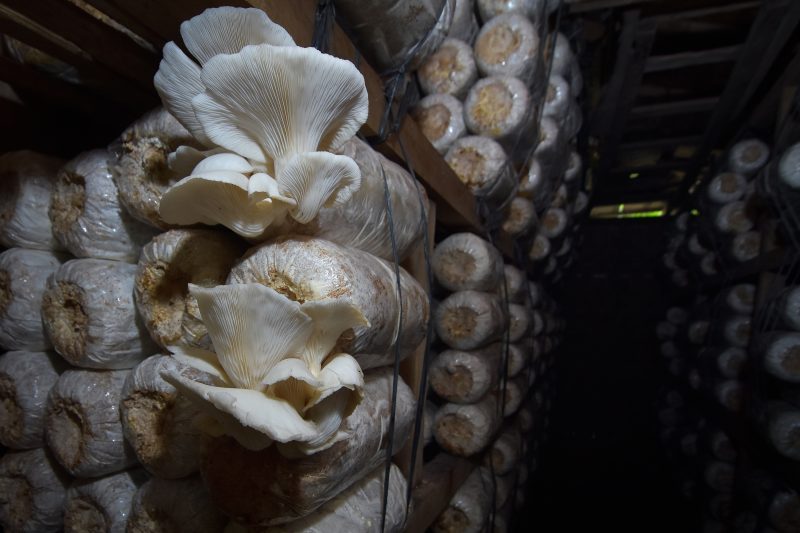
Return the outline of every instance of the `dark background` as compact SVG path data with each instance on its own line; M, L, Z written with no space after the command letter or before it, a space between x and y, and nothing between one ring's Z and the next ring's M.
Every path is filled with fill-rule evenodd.
M517 511L519 530L541 533L583 531L609 531L617 533L699 532L703 520L693 505L682 497L678 480L660 447L656 403L664 374L654 329L678 295L667 289L658 270L664 249L665 219L584 222L584 242L573 268L554 293L567 322L564 342L556 354L555 374L556 386L548 439L540 454L539 469L531 475L525 508Z

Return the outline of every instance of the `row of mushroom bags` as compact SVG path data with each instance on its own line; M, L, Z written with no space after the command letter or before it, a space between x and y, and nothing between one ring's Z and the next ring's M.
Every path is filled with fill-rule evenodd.
M409 173L354 136L367 118L367 95L362 76L352 63L294 44L289 34L258 9L214 8L181 24L181 36L187 52L168 42L154 83L165 107L146 113L106 147L84 152L67 161L28 151L0 155L4 191L0 215L0 295L0 346L8 350L0 359L3 405L0 415L0 442L10 450L0 460L0 522L6 531L151 531L174 527L187 531L256 530L307 531L369 531L382 521L383 483L389 482L385 517L386 531L401 530L406 517L406 479L394 464L384 476L388 447L397 452L412 432L417 398L390 365L412 353L424 339L429 315L428 296L416 280L394 262L403 260L427 228L425 192Z
M792 478L800 453L796 437L800 422L797 385L800 380L797 364L800 342L800 291L791 277L753 275L771 267L757 266L768 253L782 252L787 266L795 253L775 207L777 194L787 200L797 196L799 144L774 152L760 139L746 138L734 143L697 197L695 209L679 214L667 235L668 243L662 262L671 284L691 297L688 305L671 307L656 328L667 373L659 404L658 417L665 450L676 468L676 477L686 498L703 503L704 531L797 531L800 526L800 497ZM781 280L780 287L769 279Z

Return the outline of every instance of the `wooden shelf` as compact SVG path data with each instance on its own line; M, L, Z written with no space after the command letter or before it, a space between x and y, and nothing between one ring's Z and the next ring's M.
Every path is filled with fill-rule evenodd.
M450 501L454 494L477 465L469 460L441 453L426 465L424 474L420 483L414 490L412 504L412 511L406 525L406 531L413 532L422 532L427 530Z

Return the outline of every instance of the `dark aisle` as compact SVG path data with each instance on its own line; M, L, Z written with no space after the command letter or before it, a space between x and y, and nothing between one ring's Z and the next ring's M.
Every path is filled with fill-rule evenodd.
M659 448L657 423L654 405L659 386L660 364L654 328L665 309L666 297L658 280L663 225L660 220L630 221L593 221L586 224L584 241L576 268L558 289L557 299L566 312L567 330L557 363L557 383L549 440L542 452L540 471L534 475L528 506L536 512L529 528L523 524L521 530L551 533L597 530L618 533L688 533L698 529L699 519L679 494Z

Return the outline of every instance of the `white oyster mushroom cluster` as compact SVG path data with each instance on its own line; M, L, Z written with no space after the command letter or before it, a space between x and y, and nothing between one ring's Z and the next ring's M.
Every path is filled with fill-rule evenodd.
M169 347L174 357L192 369L168 368L162 375L208 415L200 424L203 430L212 435L230 434L244 447L255 450L263 449L274 442L291 444L280 448L285 454L312 454L327 448L342 438L338 433L342 422L360 401L364 380L360 366L351 355L334 351L339 335L352 327L369 325L361 311L351 304L335 300L316 301L300 304L261 284L240 284L204 288L190 284L190 293L195 297L216 353L192 347ZM212 378L214 386L194 379L196 373L185 370L199 370Z
M169 224L221 224L249 240L263 239L266 229L292 219L302 224L313 220L321 208L344 204L360 186L360 170L351 158L331 153L353 136L367 119L368 99L363 77L353 64L310 48L297 47L285 29L272 22L262 10L225 7L210 9L181 24L181 36L194 61L173 42L166 44L154 84L167 110L209 150L181 147L169 157L173 170L183 169L189 175L171 187L162 197L159 210L162 218Z

